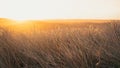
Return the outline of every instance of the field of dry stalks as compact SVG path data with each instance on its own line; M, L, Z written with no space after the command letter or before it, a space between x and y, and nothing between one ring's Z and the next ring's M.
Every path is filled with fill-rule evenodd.
M98 23L66 23L68 24L63 23L59 24L55 23L49 23L43 24L35 25L34 25L33 29L31 26L26 29L28 30L25 30L22 25L19 30L18 32L17 29L19 29L15 27L16 26L11 26L12 29L8 28L1 27L0 30L0 68L120 68L120 22L118 21L110 21L112 22ZM12 28L12 27L14 27L16 28Z

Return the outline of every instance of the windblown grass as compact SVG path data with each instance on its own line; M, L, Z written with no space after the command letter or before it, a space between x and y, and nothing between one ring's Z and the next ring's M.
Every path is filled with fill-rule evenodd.
M88 23L64 24L50 24L48 28L43 27L43 28L34 27L30 32L25 32L27 33L21 32L19 33L14 31L14 29L9 30L6 28L0 28L0 68L120 68L120 22L118 21L111 21L113 22L99 23Z

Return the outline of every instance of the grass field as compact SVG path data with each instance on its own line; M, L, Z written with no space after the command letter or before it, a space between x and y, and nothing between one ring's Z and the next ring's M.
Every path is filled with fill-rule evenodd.
M0 29L0 68L120 68L120 21L114 21L95 23L94 21L94 23L87 21L86 23L82 23L76 22L78 23L73 22L69 23L54 23L50 22L48 23L44 23L37 21L38 22L25 23L17 24L13 23L9 25L6 26L5 23L3 26L4 21L3 20L0 24L1 24Z

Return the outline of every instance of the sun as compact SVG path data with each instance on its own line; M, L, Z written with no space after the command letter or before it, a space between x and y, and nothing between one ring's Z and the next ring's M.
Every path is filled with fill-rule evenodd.
M21 22L22 21L29 20L27 18L23 18L11 17L7 17L10 19Z

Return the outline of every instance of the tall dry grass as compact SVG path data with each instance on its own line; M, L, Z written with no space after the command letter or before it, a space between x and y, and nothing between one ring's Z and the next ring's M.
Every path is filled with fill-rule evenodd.
M46 29L47 30L41 29L43 30L36 28L38 27L34 27L34 30L31 30L31 32L22 33L16 33L12 28L12 30L4 28L0 28L0 68L120 68L120 26L119 21L111 21L113 22L99 23L90 23L82 24L84 23L78 24L79 23L73 24L62 24L50 25L50 28Z

